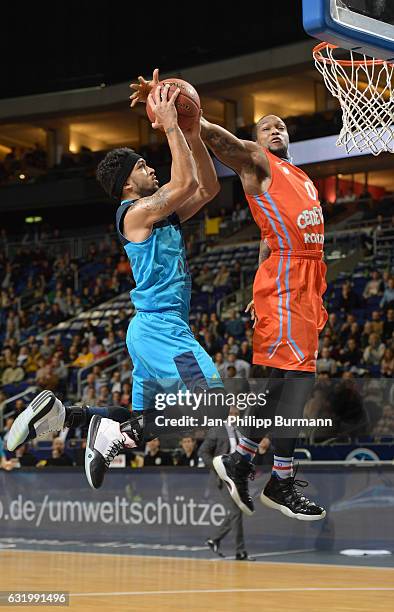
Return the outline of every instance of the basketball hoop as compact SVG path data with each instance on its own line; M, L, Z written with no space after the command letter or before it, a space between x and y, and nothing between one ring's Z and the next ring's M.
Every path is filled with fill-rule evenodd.
M338 46L323 42L314 47L313 52L316 67L323 76L326 85L331 94L339 100L342 111L343 126L337 141L337 146L345 146L348 153L356 149L361 152L368 150L375 155L385 152L394 153L394 99L393 82L394 64L372 58L350 51L344 52L349 54L349 59L338 59L334 57L334 53ZM363 58L358 60L354 56Z

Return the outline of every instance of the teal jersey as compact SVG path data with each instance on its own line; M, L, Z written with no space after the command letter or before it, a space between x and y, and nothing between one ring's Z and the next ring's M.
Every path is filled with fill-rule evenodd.
M148 238L141 242L129 242L123 234L123 220L128 208L135 203L131 199L121 202L116 214L116 225L119 236L130 262L136 286L130 293L130 297L137 311L154 312L167 311L175 313L188 322L191 293L191 277L188 269L184 241L178 216L174 213L166 219L153 225L152 232Z

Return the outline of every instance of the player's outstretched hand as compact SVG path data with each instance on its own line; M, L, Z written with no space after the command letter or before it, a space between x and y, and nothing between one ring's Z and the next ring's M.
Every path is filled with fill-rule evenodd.
M159 83L159 70L157 67L153 72L152 81L147 81L141 76L138 77L138 83L132 83L128 86L135 92L128 98L131 100L130 107L134 107L138 102L146 102L149 95L154 86Z
M253 327L254 329L258 321L258 319L255 308L254 301L255 300L251 300L247 306L245 310L245 314L246 313L250 312L251 319L253 322Z
M177 124L177 111L175 106L175 102L180 92L178 87L169 98L169 92L170 84L168 83L163 86L157 86L153 96L151 92L148 97L148 103L151 107L155 115L155 122L151 124L153 129L157 129L161 128L166 130Z

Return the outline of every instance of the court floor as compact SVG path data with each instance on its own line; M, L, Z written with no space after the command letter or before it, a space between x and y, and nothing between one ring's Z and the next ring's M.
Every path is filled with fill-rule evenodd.
M309 551L286 551L258 557L255 562L240 562L215 558L193 558L189 556L99 553L56 550L32 550L11 547L0 550L0 590L39 591L70 591L70 610L96 610L101 607L109 611L152 611L171 610L200 611L205 608L218 612L244 611L257 608L278 612L303 612L308 609L312 612L388 611L394 598L394 570L391 560L358 560L355 565L339 565L334 561L345 562L337 556ZM43 606L23 606L25 610L44 610Z

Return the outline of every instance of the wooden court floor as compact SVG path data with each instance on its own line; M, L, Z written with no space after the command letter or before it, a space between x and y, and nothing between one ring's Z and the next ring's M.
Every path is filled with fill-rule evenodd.
M115 611L162 611L179 610L188 612L206 610L221 612L240 612L258 609L268 612L308 612L389 611L394 601L394 569L300 564L197 560L169 557L126 556L105 554L17 551L5 550L0 552L0 590L66 590L71 593L69 609L83 611L98 610ZM23 606L20 610L49 610L55 607Z

